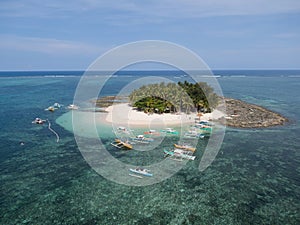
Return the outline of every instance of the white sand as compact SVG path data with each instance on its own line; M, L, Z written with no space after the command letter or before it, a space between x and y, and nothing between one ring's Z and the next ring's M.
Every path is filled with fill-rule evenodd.
M206 121L212 120L216 120L218 119L226 116L226 114L219 110L215 109L212 113L206 113L202 115L204 116L201 116L201 120L208 120Z
M106 121L118 125L127 125L146 126L150 127L159 126L172 126L184 124L193 124L198 114L194 113L188 115L184 113L178 114L168 114L170 113L162 114L148 114L134 110L126 103L121 104L116 104L112 106L109 106L106 110L108 113L106 117ZM225 115L221 111L215 110L211 113L208 113L201 116L201 120L206 120L217 119Z

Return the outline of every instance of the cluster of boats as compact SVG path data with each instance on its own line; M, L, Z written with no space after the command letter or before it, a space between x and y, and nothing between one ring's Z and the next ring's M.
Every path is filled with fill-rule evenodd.
M64 106L63 105L58 103L54 103L54 104L46 108L45 111L48 111L53 112L58 109L59 109ZM39 118L38 116L37 118L34 118L36 119L32 121L32 123L37 124L44 124L47 120ZM72 110L76 110L80 108L77 105L71 104L66 107L66 108Z
M151 137L159 136L163 133L168 134L178 134L178 131L177 131L172 128L166 128L166 129L159 132L155 130L152 130L146 131L142 134L141 134L134 136L133 134L133 130L127 128L122 126L119 126L116 130L117 135L118 134L122 134L126 135L126 138L122 138L124 139L122 140L118 138L114 140L115 141L110 144L120 149L124 149L128 150L133 149L133 145L136 144L149 144L154 141L154 138ZM146 137L145 135L150 136L150 137Z
M159 132L155 130L151 129L147 131L144 132L144 134L149 135L159 136L163 133L164 134L171 134L178 135L179 133L178 131L172 128L166 128L164 129ZM121 126L120 126L116 129L117 133L131 134L133 130L131 130L125 127Z
M122 126L120 126L115 130L117 134L121 134L125 135L122 140L117 138L110 144L118 148L129 149L133 149L133 145L136 144L149 144L154 141L155 136L160 136L161 134L166 135L178 135L179 133L178 131L172 128L166 128L160 131L158 131L151 129L147 131L143 132L143 134L141 134L134 136L133 132L134 131L130 129ZM183 137L186 139L196 139L203 138L209 135L212 131L213 124L211 122L207 121L201 121L194 124L196 125L191 126L189 130L184 133ZM176 155L178 155L177 152Z
M193 154L196 150L197 149L193 147L188 145L182 144L184 145L174 144L174 147L176 147L172 150L164 150L165 157L167 157L173 160L179 160L177 161L188 160L195 160L196 156L193 155ZM129 175L135 177L139 178L148 177L152 177L153 175L150 170L144 168L138 167L134 168L130 168L129 171Z
M203 138L210 135L213 129L214 124L208 121L203 121L205 120L195 123L195 125L191 126L191 127L188 131L184 133L184 137L187 138Z
M62 106L63 108L63 105L58 103L54 103L54 104L50 106L45 109L47 111L54 112L56 110L61 108ZM76 110L80 108L78 106L74 104L71 104L66 107L66 108L70 110Z
M117 130L118 133L126 134L127 137L126 140L116 139L111 144L116 147L120 149L125 149L129 150L133 149L134 144L140 143L143 144L148 144L154 141L155 136L166 135L178 135L179 133L178 131L172 128L166 128L162 130L158 131L154 130L150 130L146 131L141 134L136 136L132 135L134 131L124 127L118 127ZM196 152L196 148L188 144L174 144L174 147L171 149L163 149L164 157L174 160L178 161L189 160L195 160L196 156L193 154ZM214 124L208 121L202 121L197 122L187 131L183 134L184 139L196 138L194 139L203 138L211 134ZM129 175L135 177L141 178L146 177L152 177L153 175L150 171L144 168L139 167L135 168L129 168Z

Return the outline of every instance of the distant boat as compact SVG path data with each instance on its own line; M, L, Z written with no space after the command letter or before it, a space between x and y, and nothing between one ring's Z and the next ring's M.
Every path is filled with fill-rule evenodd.
M50 106L44 110L54 112L55 110L61 108L62 106L62 105L58 103L55 103L51 106Z
M141 175L149 177L152 177L153 175L153 174L149 172L151 171L143 168L138 167L133 169L131 167L129 170L130 172Z
M190 130L188 131L184 134L184 138L202 138L206 137L204 135L200 133L195 130Z
M168 134L178 134L178 131L177 131L172 128L167 128L161 131L162 132Z
M196 123L196 125L195 126L199 128L211 128L214 124L208 121L202 120L200 122Z
M46 120L42 120L41 118L37 118L33 121L32 122L32 123L37 124L42 124L46 122Z
M202 132L206 134L207 133L212 133L213 128L211 127L201 127L200 129Z
M171 151L165 150L164 151L165 156L168 157L168 156L172 158L173 159L177 160L177 159L181 160L184 159L191 160L195 160L196 156L193 156L191 151L187 151L182 149L175 149Z
M130 132L133 131L126 128L127 127L120 126L117 128L117 132L121 133L130 134Z
M60 107L64 106L58 103L54 103L53 106L53 107L58 108L62 108Z
M138 135L135 137L131 138L133 142L134 141L135 141L139 143L143 143L148 144L153 141L155 140L151 138L147 138L143 135Z
M188 151L195 152L196 150L197 149L189 145L182 145L174 144L174 147L180 149L187 150Z
M72 104L70 104L67 108L71 110L77 110L80 108L76 105Z
M145 131L144 134L150 135L154 135L158 136L161 134L155 130L148 130L150 131Z
M50 106L44 110L53 112L57 109L52 106Z

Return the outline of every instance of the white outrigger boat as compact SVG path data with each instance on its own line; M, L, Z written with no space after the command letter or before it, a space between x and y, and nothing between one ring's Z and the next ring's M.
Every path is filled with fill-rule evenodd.
M47 121L40 118L36 118L33 122L32 120L32 123L37 124L42 124L46 122Z
M140 178L142 178L142 177L135 175L136 174L149 177L152 177L153 175L154 174L150 173L150 170L138 167L133 169L131 168L130 167L129 171L134 174L130 174L128 175L133 176Z
M74 110L78 110L79 108L80 107L74 104L70 104L67 108L67 109Z
M149 144L151 142L155 140L151 138L147 138L143 135L138 135L135 137L131 138L132 141L145 144Z
M212 132L212 131L214 124L212 122L206 121L201 121L197 123L196 122L195 127L198 128L203 132Z
M155 130L150 130L152 129L149 130L144 132L144 134L149 135L154 135L158 136L161 134Z
M177 131L172 128L167 128L163 130L160 131L167 134L178 134L178 131Z
M191 151L187 151L182 149L175 149L172 151L164 150L165 157L171 157L172 159L179 160L177 159L181 160L184 159L191 160L195 160L196 156L193 156Z
M186 139L190 138L192 139L203 138L205 137L202 133L198 132L195 130L191 130L187 131L184 135L184 138L188 138Z
M121 126L120 125L117 129L117 132L120 133L130 134L132 130L129 129L125 127Z

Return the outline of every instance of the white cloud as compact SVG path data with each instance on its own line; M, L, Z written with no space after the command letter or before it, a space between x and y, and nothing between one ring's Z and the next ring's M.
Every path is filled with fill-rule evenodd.
M214 16L237 15L248 15L271 14L296 12L300 12L300 1L296 0L253 0L249 1L245 0L184 0L186 1L178 0L166 0L169 4L173 3L173 10L180 12L186 16L198 17L209 16Z
M0 49L4 50L9 50L28 51L44 53L51 54L79 54L88 55L92 53L96 54L102 53L103 49L98 47L79 42L77 42L62 40L46 38L28 37L17 36L7 35L0 35Z
M279 39L294 39L298 38L298 39L300 38L300 34L296 33L279 33L272 36Z
M85 14L95 13L106 18L106 16L111 19L114 17L110 15L124 16L121 18L127 18L132 20L141 19L143 22L145 19L159 21L158 17L162 19L183 18L190 18L207 17L233 15L258 15L300 12L300 0L254 0L250 1L244 0L149 0L145 1L137 0L133 1L119 0L110 1L108 0L76 0L62 1L54 0L50 1L28 0L2 0L0 3L0 16L4 16L45 17L72 17Z

